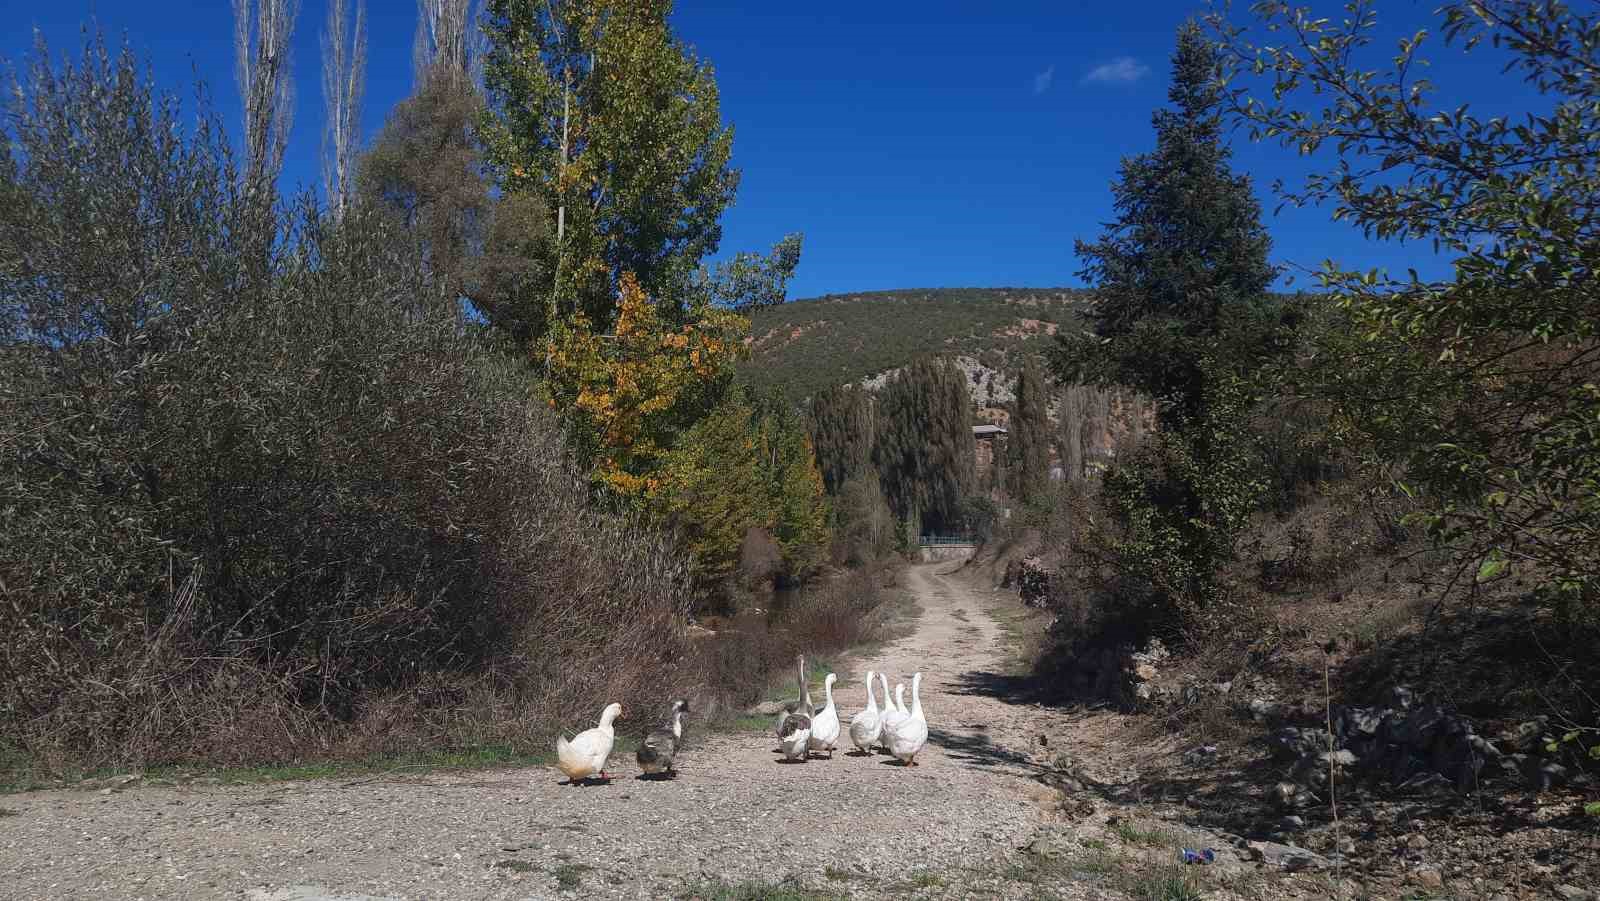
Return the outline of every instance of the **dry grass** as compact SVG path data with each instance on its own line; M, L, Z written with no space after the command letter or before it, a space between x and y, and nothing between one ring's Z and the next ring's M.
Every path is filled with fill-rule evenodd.
M698 700L697 713L720 728L769 728L769 717L747 717L741 712L757 701L793 697L792 662L798 654L807 654L810 676L818 681L826 671L839 671L834 656L848 650L867 648L889 638L902 628L909 614L902 590L892 587L901 563L883 562L818 581L792 597L763 620L745 619L717 634L698 639L694 662L684 674Z

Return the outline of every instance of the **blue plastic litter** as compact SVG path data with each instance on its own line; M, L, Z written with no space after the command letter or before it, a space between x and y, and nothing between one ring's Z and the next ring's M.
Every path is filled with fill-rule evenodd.
M1184 864L1208 864L1216 862L1216 855L1214 849L1209 848L1199 849L1183 848L1181 853Z

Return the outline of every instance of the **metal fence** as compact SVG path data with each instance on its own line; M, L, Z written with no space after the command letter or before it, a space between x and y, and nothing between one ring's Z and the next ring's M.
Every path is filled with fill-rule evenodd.
M919 547L960 546L969 546L977 543L973 536L965 536L923 535L918 538Z

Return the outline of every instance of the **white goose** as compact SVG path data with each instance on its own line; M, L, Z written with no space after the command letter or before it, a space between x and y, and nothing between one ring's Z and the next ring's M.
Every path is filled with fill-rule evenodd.
M904 762L906 766L917 766L914 759L916 755L925 746L928 735L928 728L920 700L920 683L922 676L921 672L914 674L912 685L913 704L909 715L897 723L889 737L890 751L894 756Z
M557 768L568 777L569 783L575 784L597 776L602 779L611 778L605 773L604 768L615 741L613 723L623 712L619 703L610 703L603 709L598 726L581 732L569 742L563 737L558 737L556 744Z
M886 674L879 672L878 679L882 689L881 693L883 700L882 709L880 713L880 727L878 741L878 745L886 754L888 750L887 743L887 727L890 714L894 709Z
M811 730L808 742L808 749L816 751L826 751L830 760L837 745L840 734L840 722L837 710L832 694L832 687L838 677L831 672L826 675L824 686L825 698L824 706L811 719Z
M904 695L905 687L903 683L896 683L894 706L884 715L880 744L886 751L892 752L890 740L894 730L910 716L904 705Z
M881 735L882 724L873 691L874 672L868 671L866 675L867 707L852 718L849 727L849 733L853 743L861 754L870 754L872 748Z

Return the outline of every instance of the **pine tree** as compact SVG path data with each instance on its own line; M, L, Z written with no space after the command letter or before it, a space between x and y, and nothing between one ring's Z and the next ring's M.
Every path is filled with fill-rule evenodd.
M1261 333L1255 326L1268 310L1266 291L1277 273L1267 259L1271 247L1248 176L1234 174L1229 167L1230 151L1221 139L1219 56L1195 22L1180 27L1172 65L1171 106L1153 114L1156 149L1124 161L1112 189L1117 216L1097 242L1077 242L1076 251L1085 264L1079 275L1093 286L1092 336L1062 336L1053 361L1063 380L1134 386L1163 403L1162 420L1169 425L1200 413L1206 390L1205 360L1216 355L1222 343L1247 344L1230 348L1229 363L1246 366L1261 350L1245 337Z
M1173 59L1169 107L1153 114L1156 149L1125 161L1112 188L1117 216L1097 242L1076 244L1094 294L1091 334L1062 337L1051 362L1063 381L1133 387L1154 398L1160 427L1152 442L1106 470L1099 498L1107 517L1088 531L1102 545L1092 553L1116 570L1119 600L1148 608L1138 617L1151 628L1181 628L1198 623L1199 613L1224 597L1220 569L1234 557L1236 537L1263 494L1258 452L1248 432L1247 417L1255 402L1256 365L1280 348L1268 288L1276 274L1267 257L1271 246L1248 178L1229 170L1229 149L1222 143L1220 57L1196 23L1180 27Z

